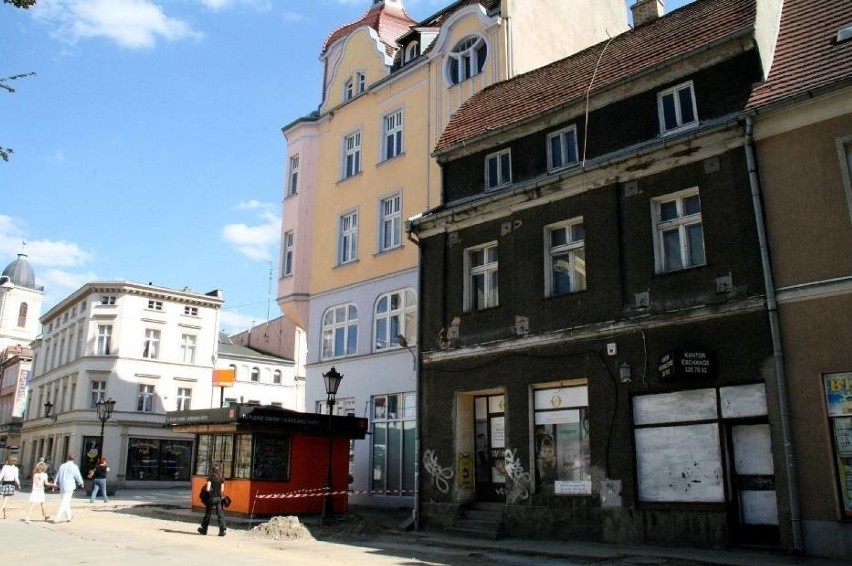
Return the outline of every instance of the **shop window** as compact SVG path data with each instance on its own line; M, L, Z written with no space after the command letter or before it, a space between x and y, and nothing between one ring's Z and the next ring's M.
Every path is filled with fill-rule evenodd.
M592 489L588 401L588 385L579 385L574 386L543 389L534 391L534 411L535 469L536 485L546 492L561 495L590 495Z
M831 430L836 471L837 491L840 498L840 505L843 516L848 519L852 518L852 415L852 372L824 375L824 381L828 410L828 414Z
M415 442L416 396L412 392L375 396L371 403L372 411L373 437L372 448L372 472L371 485L373 493L394 496L404 496L414 494Z
M190 477L192 448L192 442L139 438L129 438L128 443L126 481L188 481Z
M198 440L195 475L209 476L212 465L218 466L221 474L226 478L233 477L232 472L232 466L234 447L234 439L233 435L227 434L219 434L215 435L199 435Z

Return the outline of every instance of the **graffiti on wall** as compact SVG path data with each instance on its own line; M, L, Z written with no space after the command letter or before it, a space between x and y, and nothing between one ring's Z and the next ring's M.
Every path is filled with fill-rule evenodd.
M445 494L449 493L450 485L449 481L453 478L454 472L451 467L441 467L438 462L433 449L427 449L424 453L423 462L426 472L430 475L431 481L431 485L441 492Z
M507 497L507 504L529 499L531 482L529 472L525 472L520 458L516 456L516 451L506 447L505 452L505 464L506 474L511 484Z

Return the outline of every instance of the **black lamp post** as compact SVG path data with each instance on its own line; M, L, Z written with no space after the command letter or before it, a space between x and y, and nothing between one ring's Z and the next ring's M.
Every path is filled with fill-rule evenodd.
M327 395L328 414L328 454L326 494L323 507L322 520L323 524L330 522L334 513L332 492L333 486L333 468L332 464L333 448L333 409L337 392L343 376L333 367L326 373L322 374L324 379L325 387Z
M116 401L110 398L106 400L100 399L96 402L97 416L101 423L99 444L98 447L98 459L102 456L103 452L104 432L104 428L106 421L110 419L115 405Z
M59 415L51 414L54 406L49 400L44 404L45 412L45 417L50 419L54 422L56 422Z

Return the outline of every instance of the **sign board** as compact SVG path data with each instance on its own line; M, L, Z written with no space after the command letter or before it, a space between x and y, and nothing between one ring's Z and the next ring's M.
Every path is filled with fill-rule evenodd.
M459 472L457 475L459 488L466 489L473 488L474 472L473 463L474 465L473 456L469 453L460 453L458 456L458 468Z
M677 348L661 356L658 368L661 379L678 379L708 377L716 377L717 366L714 352L698 349Z
M830 417L843 416L852 416L852 372L845 373L824 374L824 382L828 412Z
M558 480L554 482L554 494L559 495L591 495L592 491L592 482L585 480L578 480L568 481Z
M229 369L225 369L213 370L213 378L212 382L214 387L232 387L236 381L235 376L236 371L233 368Z

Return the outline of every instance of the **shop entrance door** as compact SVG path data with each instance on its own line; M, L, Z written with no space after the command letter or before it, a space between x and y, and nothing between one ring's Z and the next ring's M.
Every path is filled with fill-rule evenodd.
M732 451L731 468L732 500L729 513L731 520L733 543L743 545L778 545L780 540L773 460L769 425L765 423L758 424L733 424L729 426L729 445Z
M504 399L503 394L478 396L474 398L474 433L476 444L476 458L475 475L476 495L477 501L505 501L505 432Z

